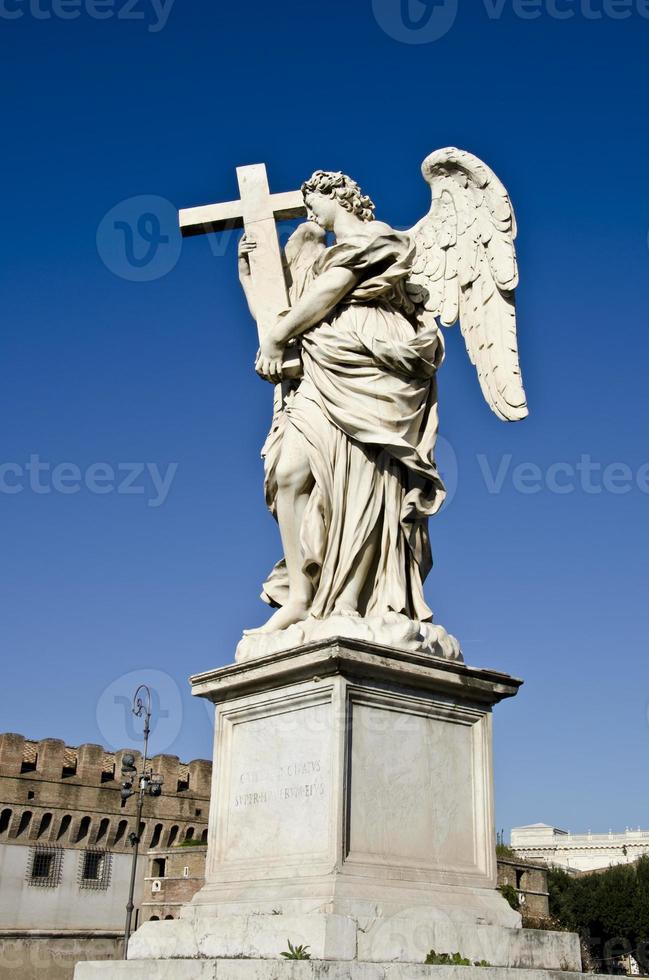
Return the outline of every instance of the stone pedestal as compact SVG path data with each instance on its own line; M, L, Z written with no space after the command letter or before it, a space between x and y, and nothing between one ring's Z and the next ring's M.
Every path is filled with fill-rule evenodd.
M187 917L197 919L227 914L320 913L367 918L394 916L414 907L433 907L466 920L514 927L521 921L495 889L496 876L492 789L491 708L497 701L515 694L520 683L504 675L356 641L340 640L311 644L270 658L227 667L193 678L193 691L219 705L205 888L195 896Z
M469 667L457 659L449 660L352 639L328 639L205 673L192 679L193 691L219 706L205 885L176 921L145 923L131 939L128 963L119 968L134 977L265 976L263 962L278 961L289 942L308 945L313 959L347 965L339 977L364 977L363 965L387 963L421 964L430 948L488 961L492 966L576 970L581 968L577 936L520 929L520 918L497 891L493 809L491 708L502 699L515 695L521 682L498 672ZM77 970L79 980L95 976L93 965ZM172 959L178 972L164 973Z

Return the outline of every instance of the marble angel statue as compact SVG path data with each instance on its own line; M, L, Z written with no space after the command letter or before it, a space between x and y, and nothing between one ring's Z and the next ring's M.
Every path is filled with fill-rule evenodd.
M286 244L286 269L292 304L265 335L256 363L257 373L270 382L280 382L285 347L300 337L304 375L278 406L265 450L266 500L279 525L284 554L264 586L263 598L278 609L256 635L300 627L299 642L314 635L309 625L330 619L379 623L376 641L388 636L386 624L410 624L421 642L421 629L433 619L422 588L432 564L427 520L439 510L446 493L435 464L438 411L436 375L445 355L442 328L458 322L487 403L501 420L523 419L528 413L518 360L514 292L518 278L514 242L517 227L508 193L492 171L470 153L447 147L429 155L421 168L433 196L430 210L410 231L399 232L374 217L375 205L348 175L319 170L301 187L309 219ZM240 250L240 275L246 286L246 254L255 244L245 241Z

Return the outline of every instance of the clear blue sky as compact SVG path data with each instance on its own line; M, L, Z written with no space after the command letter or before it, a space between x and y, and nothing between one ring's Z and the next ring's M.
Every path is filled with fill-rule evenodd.
M259 451L269 419L271 390L252 371L256 340L237 284L235 242L178 241L172 209L236 196L235 165L264 160L275 190L293 189L316 168L345 169L376 199L380 216L402 227L414 223L428 206L419 163L434 148L457 144L489 162L510 190L519 219L519 343L532 416L524 424L504 426L486 408L457 330L448 334L448 357L440 379L445 470L457 492L431 526L436 565L426 589L437 619L460 638L468 661L519 675L527 682L517 698L495 712L498 827L544 820L574 831L647 824L649 732L647 570L649 489L647 423L649 223L647 105L648 12L639 0L557 0L557 5L468 0L423 5L417 0L349 0L225 3L178 0L171 7L121 0L1 0L0 23L3 132L2 291L2 678L0 731L121 744L128 734L120 701L139 677L155 681L165 713L151 746L189 757L210 755L209 711L188 694L187 675L230 661L242 629L263 621L258 587L279 551L276 529L264 506ZM158 478L173 477L168 493L155 490L152 474L123 467L151 463ZM129 471L135 493L116 492ZM553 492L572 479L572 493Z

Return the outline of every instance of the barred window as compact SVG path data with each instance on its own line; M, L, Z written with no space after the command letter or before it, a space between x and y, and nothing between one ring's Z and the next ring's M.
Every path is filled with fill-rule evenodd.
M104 890L109 888L111 872L111 853L104 850L87 850L81 853L79 868L79 884L82 889Z
M61 848L45 845L36 845L30 849L27 870L27 883L30 885L46 887L56 887L60 884L63 852Z

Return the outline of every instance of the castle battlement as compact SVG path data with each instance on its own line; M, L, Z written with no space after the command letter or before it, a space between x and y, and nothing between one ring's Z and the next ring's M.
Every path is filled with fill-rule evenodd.
M58 738L31 740L20 734L0 733L0 842L31 845L35 843L84 848L95 846L110 850L129 850L128 834L135 829L136 795L123 803L120 794L122 759L127 752L135 757L137 766L141 767L142 757L140 750L127 748L112 752L93 742L71 747ZM163 779L162 796L155 798L145 797L141 835L143 847L170 846L188 840L206 839L212 767L211 761L198 759L185 764L175 755L159 754L148 760L151 769Z

